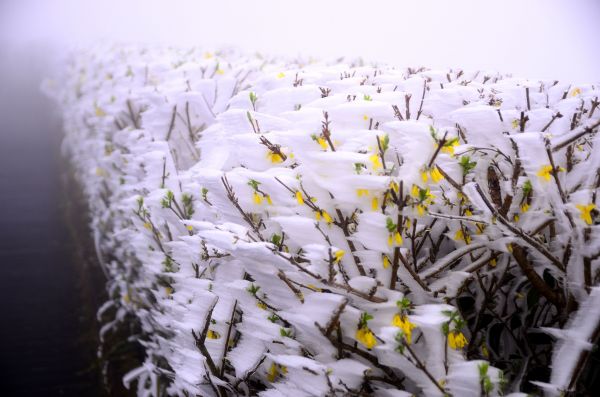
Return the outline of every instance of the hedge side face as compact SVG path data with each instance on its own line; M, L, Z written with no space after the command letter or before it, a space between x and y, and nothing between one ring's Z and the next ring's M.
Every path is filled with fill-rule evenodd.
M98 249L110 278L109 287L117 321L132 315L139 320L146 357L144 365L124 377L140 396L185 395L333 396L492 395L543 388L550 396L576 389L600 329L599 256L597 193L600 182L598 86L522 80L496 74L368 66L356 62L316 63L245 56L230 52L204 53L197 50L115 47L76 54L66 76L53 93L64 109L65 146L89 198Z

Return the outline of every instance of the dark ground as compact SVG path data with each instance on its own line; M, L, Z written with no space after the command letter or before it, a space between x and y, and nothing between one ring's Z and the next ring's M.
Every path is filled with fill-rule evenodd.
M97 345L95 315L98 306L103 300L103 275L91 256L86 239L87 221L80 203L72 200L74 188L72 181L64 177L64 167L59 155L60 127L47 100L39 92L40 67L34 64L24 65L22 71L16 65L0 65L0 173L0 396L101 396L103 392L96 356Z

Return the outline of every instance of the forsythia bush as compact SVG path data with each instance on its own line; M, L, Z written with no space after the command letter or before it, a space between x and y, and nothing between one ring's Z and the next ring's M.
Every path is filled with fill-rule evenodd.
M265 396L489 396L543 389L549 396L575 390L600 332L600 252L597 195L600 184L599 86L516 79L492 73L395 68L340 60L328 64L299 59L290 61L222 52L114 46L75 54L62 81L47 84L63 111L66 150L89 199L98 253L109 277L110 300L99 314L114 313L103 329L103 335L133 316L140 324L139 342L145 347L145 363L123 378L141 396L199 396L256 395Z

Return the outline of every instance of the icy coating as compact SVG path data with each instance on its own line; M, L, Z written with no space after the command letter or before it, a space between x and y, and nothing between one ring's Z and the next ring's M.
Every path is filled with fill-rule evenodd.
M66 137L64 146L88 195L98 253L109 277L110 299L100 313L117 313L102 329L106 334L130 312L141 324L146 363L123 378L141 396L177 395L344 396L348 395L401 396L480 396L521 391L527 362L496 368L487 362L508 362L529 353L520 340L523 327L540 328L556 337L551 379L538 384L551 394L569 389L580 360L588 353L599 323L597 193L600 177L598 86L519 80L493 73L452 70L404 69L345 60L323 63L307 59L286 60L244 55L232 51L114 46L75 53L62 80L48 82L46 88L62 106ZM513 316L521 320L509 333L502 324ZM459 305L456 297L471 297L471 308Z

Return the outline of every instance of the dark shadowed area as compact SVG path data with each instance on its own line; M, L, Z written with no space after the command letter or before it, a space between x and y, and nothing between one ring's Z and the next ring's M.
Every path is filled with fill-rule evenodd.
M0 330L0 394L7 396L100 396L102 389L96 356L97 345L95 313L100 302L103 288L100 271L91 258L86 244L87 224L84 208L73 200L78 190L66 176L60 154L60 125L52 110L49 100L40 95L39 86L44 69L38 58L20 53L5 53L0 70L2 74L0 96L0 276L1 283L0 296L2 311Z

